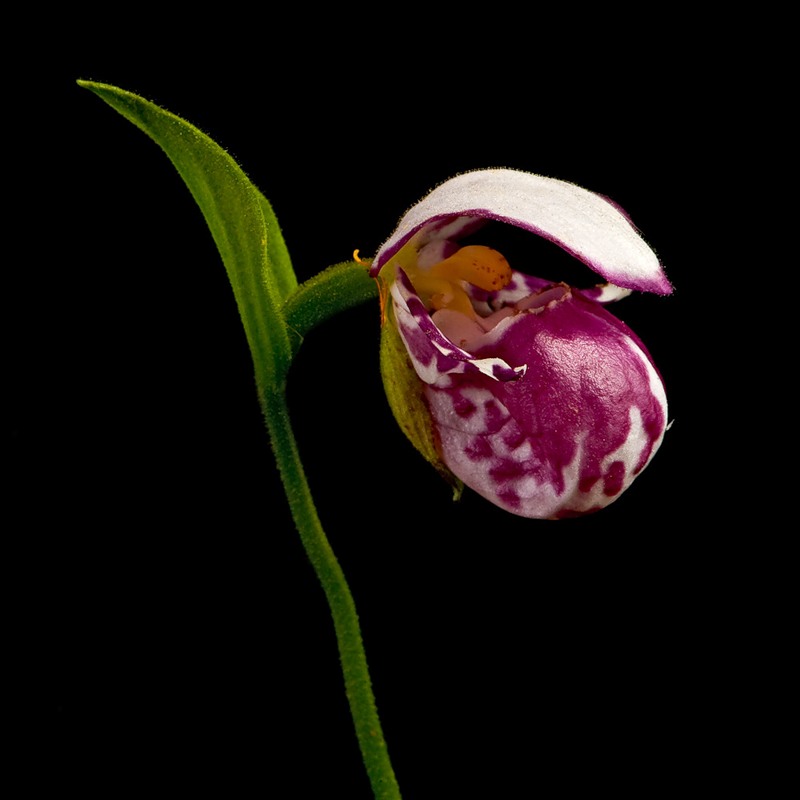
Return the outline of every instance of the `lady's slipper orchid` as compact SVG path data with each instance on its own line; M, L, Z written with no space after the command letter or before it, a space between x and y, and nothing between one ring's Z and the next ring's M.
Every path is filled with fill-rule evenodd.
M603 306L636 290L667 294L673 291L655 255L619 208L603 197L566 182L504 168L464 173L440 185L407 212L371 263L371 275L380 277L390 294L382 350L384 382L393 411L412 442L434 464L502 508L529 518L559 518L589 513L608 505L625 490L651 459L663 439L668 417L664 385L646 349L634 333ZM603 277L605 284L584 291L513 270L501 254L480 244L459 245L459 241L492 220L517 226L555 242Z

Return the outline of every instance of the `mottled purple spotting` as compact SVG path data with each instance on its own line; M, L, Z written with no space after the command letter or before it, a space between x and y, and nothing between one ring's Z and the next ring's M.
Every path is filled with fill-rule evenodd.
M494 481L502 486L510 481L520 479L526 475L526 471L523 464L507 458L495 461L488 471L490 476Z
M515 511L521 507L521 499L517 491L511 488L504 488L498 492L497 497L501 504L510 510Z
M590 492L600 479L600 474L583 474L580 479L578 484L578 488L581 493L586 493Z
M625 464L621 461L614 461L608 467L604 479L604 484L603 491L606 496L612 497L618 494L622 491L625 477Z
M515 450L524 444L526 437L522 429L516 424L510 424L505 426L501 433L501 439L504 446L510 450Z
M470 438L467 444L464 448L464 452L470 460L475 461L490 459L493 454L492 446L485 436L479 435Z
M491 399L484 402L484 420L487 434L495 434L508 423L510 418L507 409L503 408L495 399Z
M474 358L498 357L511 363L525 363L529 367L526 375L516 382L497 382L487 376L470 373L450 376L447 387L428 386L429 395L444 391L458 404L465 388L474 387L493 396L483 406L486 433L478 437L441 424L440 435L446 462L450 442L454 453L465 452L471 461L485 459L490 484L474 488L510 507L500 498L512 495L523 514L529 512L513 483L526 475L553 495L565 497L559 515L571 510L585 514L587 498L592 509L605 504L621 492L648 460L665 429L665 408L651 391L647 352L628 328L601 306L576 292L567 292L545 308L519 314L490 345L476 347ZM646 439L634 445L635 464L616 460L604 467L608 455L619 450L631 433L631 411L634 407L640 416ZM580 447L580 463L574 485L567 481L568 469L572 469ZM522 460L506 455L526 442L531 446ZM447 463L458 476L457 457ZM431 403L434 415L442 403Z
M456 394L453 399L453 404L456 414L465 419L470 418L477 410L477 408L473 402L461 394Z

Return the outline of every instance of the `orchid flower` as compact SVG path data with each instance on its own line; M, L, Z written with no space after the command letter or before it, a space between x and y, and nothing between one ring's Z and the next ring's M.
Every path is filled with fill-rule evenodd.
M370 273L381 280L389 295L382 356L384 383L395 415L412 442L434 465L505 510L525 517L555 519L592 513L617 499L649 462L661 444L667 425L667 403L663 382L645 346L625 324L606 310L605 305L636 290L668 295L672 290L656 256L620 209L604 197L567 182L506 168L464 173L438 186L406 213L371 262ZM511 267L501 253L481 244L458 244L493 220L519 227L556 243L600 275L604 283L586 290L547 281Z

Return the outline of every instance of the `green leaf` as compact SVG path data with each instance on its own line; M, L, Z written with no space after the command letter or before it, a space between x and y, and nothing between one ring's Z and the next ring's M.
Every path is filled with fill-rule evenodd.
M254 362L257 382L261 398L266 387L284 380L291 360L291 350L287 328L280 310L283 300L298 285L277 221L269 203L229 155L209 137L179 117L134 94L110 85L78 80L79 85L92 91L154 140L166 153L180 174L201 209L226 268L234 293Z
M267 230L267 254L271 272L274 277L282 299L288 298L297 287L297 280L283 235L274 212L270 203L259 191L258 193Z

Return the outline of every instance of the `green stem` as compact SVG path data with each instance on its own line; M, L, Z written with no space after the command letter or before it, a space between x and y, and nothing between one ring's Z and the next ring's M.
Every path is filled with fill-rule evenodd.
M376 800L400 800L401 796L390 761L375 702L355 605L344 575L320 523L301 461L289 416L284 386L267 385L264 389L262 383L261 400L275 456L292 513L306 551L325 593L333 618L347 695L363 759Z
M352 261L337 264L329 267L300 285L287 299L282 310L284 319L287 324L293 349L295 353L309 331L339 313L365 302L377 300L379 292L377 282L369 277L367 267L363 264Z

